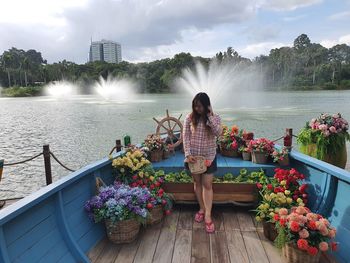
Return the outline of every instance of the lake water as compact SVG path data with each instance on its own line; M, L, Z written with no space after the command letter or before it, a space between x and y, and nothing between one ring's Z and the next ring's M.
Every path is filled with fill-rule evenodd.
M115 140L126 134L130 135L133 143L142 141L146 135L155 131L156 124L151 117L161 119L165 114L165 110L169 109L171 115L176 116L190 112L191 97L184 95L164 94L166 95L143 95L136 99L127 103L119 103L106 101L96 96L75 96L69 99L55 99L48 97L22 98L0 98L0 159L4 159L8 162L13 162L25 159L41 152L43 144L50 144L51 151L67 166L76 169L107 156L110 150L114 146ZM304 126L306 121L324 112L334 113L341 112L346 119L350 120L350 91L331 91L313 92L247 92L225 96L220 102L213 103L213 110L220 114L225 124L236 124L243 128L253 131L256 137L265 136L274 140L284 134L285 128L293 128L295 133ZM45 185L43 158L39 158L26 164L4 168L3 178L0 184L0 199L25 196ZM69 173L58 165L52 159L53 180L63 177Z

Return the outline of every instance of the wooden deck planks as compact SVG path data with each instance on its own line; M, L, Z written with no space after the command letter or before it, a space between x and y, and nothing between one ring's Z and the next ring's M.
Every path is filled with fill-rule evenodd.
M159 237L161 228L161 224L155 224L157 225L150 226L146 228L143 234L140 239L140 244L138 248L137 252L135 256L134 262L138 262L149 263L153 262L153 258Z
M172 259L175 242L177 225L179 216L179 211L174 211L173 214L165 218L164 221L159 238L154 256L153 258L153 262L158 263L168 263L172 262Z
M218 206L213 209L213 220L217 230L215 234L207 234L204 229L204 223L198 223L194 222L194 214L198 208L194 206L183 206L179 207L175 207L173 214L165 218L162 223L142 229L138 240L130 244L120 245L112 244L105 239L98 243L88 254L91 262L106 263L106 262L117 263L145 263L149 262L168 263L255 263L284 263L284 260L272 243L264 238L261 227L256 228L255 222L250 212L241 208L227 207Z
M191 254L192 234L192 230L178 229L176 235L174 250L172 259L172 263L190 263L191 261Z
M211 259L210 250L210 245L209 236L203 229L199 228L194 228L192 232L192 245L191 262L194 263L210 263Z

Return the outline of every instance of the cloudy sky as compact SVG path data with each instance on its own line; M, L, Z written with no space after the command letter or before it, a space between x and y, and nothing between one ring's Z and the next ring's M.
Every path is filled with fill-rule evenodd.
M29 0L0 0L0 53L14 46L23 49L35 49L42 52L43 56L51 63L65 59L83 64L87 60L90 40L110 39L122 43L123 60L138 62L170 57L179 52L190 52L194 55L212 57L219 51L231 46L244 56L252 58L260 54L267 54L271 48L292 44L293 40L301 33L307 33L313 42L318 42L327 47L340 43L350 44L350 0Z

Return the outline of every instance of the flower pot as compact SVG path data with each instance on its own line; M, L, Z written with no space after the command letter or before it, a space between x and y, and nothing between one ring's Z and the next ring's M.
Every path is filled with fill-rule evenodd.
M251 159L251 153L249 152L242 152L242 156L243 160L248 161L252 160Z
M252 154L252 162L255 163L259 164L263 164L267 163L267 157L265 152L259 152L253 151Z
M282 160L278 160L279 165L282 166L289 166L290 162L289 161L289 156L287 156Z
M344 169L346 167L347 159L347 153L345 141L342 147L338 149L337 153L333 155L326 154L323 159L322 161L324 161L331 164L339 167ZM300 145L299 150L303 153L310 156L317 158L317 144L313 143L312 144L304 145Z
M221 154L222 156L231 157L239 157L240 155L239 151L237 150L239 149L233 149L229 148L229 149L225 146L227 145L222 144L221 146L220 144L220 148Z
M276 238L278 234L278 233L275 227L275 224L270 222L263 222L263 232L265 237L269 240L273 242Z
M140 226L140 222L139 222L135 219L130 219L122 221L114 222L108 219L105 220L105 225L107 232L107 236L110 241L117 244L128 243L132 242L136 239L139 232Z
M164 159L168 159L170 155L170 151L169 150L165 150L164 149L162 158Z
M159 150L154 150L150 152L150 161L153 162L160 162L162 160L163 156L163 150L161 149L157 149Z
M319 263L321 254L322 253L318 252L319 253L313 256L309 254L305 251L298 249L295 245L288 243L290 244L286 244L282 249L282 253L285 258L287 263L301 263L299 262L308 263Z
M163 217L163 209L161 205L157 205L151 210L150 211L150 215L146 222L146 224L150 225L155 224L156 224L162 221Z

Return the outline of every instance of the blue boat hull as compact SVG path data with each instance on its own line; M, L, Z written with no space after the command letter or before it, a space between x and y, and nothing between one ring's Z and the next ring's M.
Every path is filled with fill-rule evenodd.
M95 178L100 176L107 184L113 181L111 174L111 161L106 158L77 171L0 211L0 262L89 262L86 253L100 241L105 235L103 224L95 224L88 218L84 208L84 202L96 193ZM350 203L347 199L350 195L350 173L348 172L295 151L291 151L291 165L305 174L310 185L309 189L310 199L309 205L313 210L329 217L331 222L338 230L337 239L340 243L339 251L333 254L339 262L350 262ZM241 168L247 168L251 170L255 170L262 166L235 159L218 158L219 175L229 171L235 173ZM176 156L155 165L155 167L163 168L167 170L177 170L182 169L184 155L178 154ZM263 167L268 174L272 175L273 165L267 165Z

